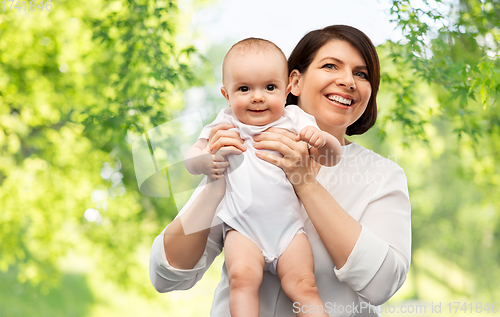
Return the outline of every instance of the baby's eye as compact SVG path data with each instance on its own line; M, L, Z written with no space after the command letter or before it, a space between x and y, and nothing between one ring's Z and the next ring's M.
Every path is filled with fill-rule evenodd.
M276 85L272 84L270 84L266 86L266 89L269 91L274 91L272 90L276 89Z
M244 92L248 92L249 90L250 89L246 86L242 86L238 88L239 91Z
M368 75L366 73L362 72L356 72L354 75L366 80L368 80Z

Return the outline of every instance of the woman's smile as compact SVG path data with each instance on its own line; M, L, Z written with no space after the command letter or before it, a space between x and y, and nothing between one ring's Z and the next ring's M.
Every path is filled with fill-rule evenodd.
M355 104L355 100L350 96L346 95L334 94L328 94L324 96L334 105L346 109Z

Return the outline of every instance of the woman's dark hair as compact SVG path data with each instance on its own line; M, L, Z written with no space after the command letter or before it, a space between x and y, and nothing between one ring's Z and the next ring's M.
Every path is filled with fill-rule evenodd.
M372 91L369 102L366 109L360 118L348 127L346 133L348 135L355 135L362 134L373 126L377 117L377 113L376 96L379 88L380 80L380 66L378 56L375 47L369 38L361 31L353 27L345 25L333 25L325 28L309 32L301 39L292 52L288 60L288 65L289 75L295 69L304 74L314 59L317 53L324 45L333 40L342 40L348 42L360 52L366 64L368 71L368 81L370 82ZM287 104L297 104L299 99L290 92L287 98Z

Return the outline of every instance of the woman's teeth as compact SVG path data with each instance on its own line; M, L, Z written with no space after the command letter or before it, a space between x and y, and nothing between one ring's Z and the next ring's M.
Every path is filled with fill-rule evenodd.
M353 100L347 99L346 99L337 95L329 95L326 97L330 100L335 101L342 104L349 106L351 105L352 101Z

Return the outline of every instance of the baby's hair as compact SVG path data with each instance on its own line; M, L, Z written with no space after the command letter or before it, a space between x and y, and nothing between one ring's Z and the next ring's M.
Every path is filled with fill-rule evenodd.
M223 79L223 84L227 66L227 62L231 56L237 53L253 54L258 53L263 53L274 52L282 56L284 65L287 72L287 60L285 55L281 49L275 44L271 41L259 38L250 37L242 40L236 43L230 48L225 57L223 63L222 71Z

